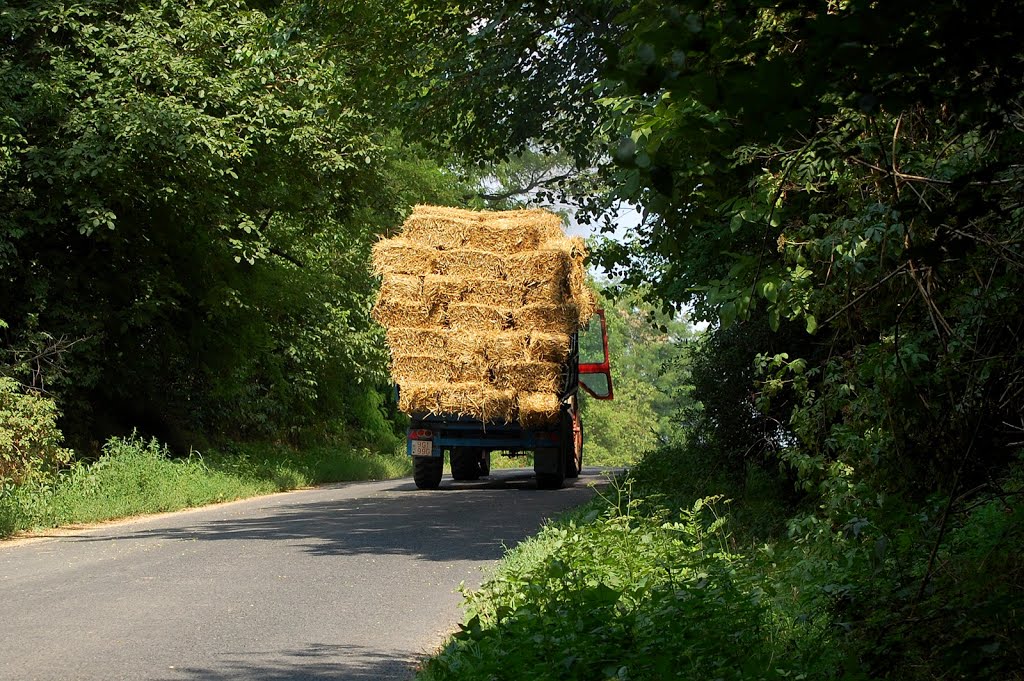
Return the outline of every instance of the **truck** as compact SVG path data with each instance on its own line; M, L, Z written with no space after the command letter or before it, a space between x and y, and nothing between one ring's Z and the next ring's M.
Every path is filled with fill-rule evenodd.
M579 405L580 387L594 399L610 400L614 397L608 350L607 325L604 311L598 308L588 326L570 336L570 351L562 370L562 388L559 394L561 409L556 422L540 427L526 427L520 422L488 422L463 416L439 414L412 413L407 433L407 453L412 458L416 488L427 490L437 489L442 479L445 452L449 455L452 476L455 481L476 480L489 474L492 453L513 456L532 452L538 489L550 490L562 488L566 480L578 477L583 466L583 428Z

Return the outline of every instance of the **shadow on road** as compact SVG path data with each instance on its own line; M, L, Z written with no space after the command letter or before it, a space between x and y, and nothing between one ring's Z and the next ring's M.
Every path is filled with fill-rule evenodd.
M398 492L416 491L413 482L403 480L373 496L303 502L260 509L256 514L209 520L189 526L174 526L71 538L67 540L87 542L132 539L153 539L195 541L264 541L281 543L289 549L297 548L316 556L379 555L407 555L430 561L474 560L485 561L500 558L505 547L519 541L539 525L538 517L550 517L590 498L593 493L582 480L558 491L537 491L532 474L502 471L501 475L489 480L455 483L447 479L439 491L394 494ZM486 533L481 531L481 523L488 526Z
M160 681L181 681L189 679L200 679L212 681L242 680L257 681L293 681L331 679L335 681L378 681L388 679L411 679L413 675L412 663L406 658L396 655L383 655L378 651L352 645L315 644L301 650L253 652L235 656L228 654L217 660L216 665L208 667L197 666L169 669Z

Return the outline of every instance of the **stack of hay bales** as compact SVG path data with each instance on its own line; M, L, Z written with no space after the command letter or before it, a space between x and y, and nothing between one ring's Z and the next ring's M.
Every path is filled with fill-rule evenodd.
M543 210L484 212L432 206L416 206L397 237L379 242L373 250L373 269L383 280L373 315L385 328L392 359L392 376L400 388L400 409L405 412L469 416L487 422L519 420L526 428L553 423L559 415L564 365L570 350L570 338L593 314L595 300L585 284L585 249L582 239L565 237L559 216Z

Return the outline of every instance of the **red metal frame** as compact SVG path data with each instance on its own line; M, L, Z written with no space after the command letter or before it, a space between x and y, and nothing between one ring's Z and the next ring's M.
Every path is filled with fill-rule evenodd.
M604 309L596 309L596 314L600 320L604 359L603 363L579 363L579 374L604 374L608 382L608 394L605 396L600 396L596 394L580 380L579 384L588 394L597 399L606 400L610 400L614 399L614 394L612 380L610 370L610 361L608 348L607 329Z

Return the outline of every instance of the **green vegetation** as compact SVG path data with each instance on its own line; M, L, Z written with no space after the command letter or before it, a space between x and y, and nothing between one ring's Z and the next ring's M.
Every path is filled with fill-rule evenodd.
M427 671L439 677L684 678L1022 678L1021 446L1024 441L1024 202L1023 5L1015 0L936 0L926 12L910 0L825 0L801 3L748 0L475 0L325 3L287 0L217 3L14 0L0 9L0 469L9 526L62 521L55 490L85 499L88 479L144 450L162 472L135 483L207 470L227 475L263 442L286 442L308 453L373 447L387 454L401 425L387 385L385 348L368 312L376 283L367 268L368 249L418 202L500 207L558 199L600 230L594 261L604 268L619 402L584 404L590 462L641 460L623 498L549 530L510 560L500 578L473 598L467 629ZM300 484L291 463L262 467L258 485ZM176 462L154 455L161 447L109 439L135 430L169 443ZM636 210L635 226L612 238L625 206ZM698 337L679 321L684 313L711 326ZM190 450L225 452L198 460Z
M581 414L584 430L584 465L620 466L635 463L644 453L681 438L683 434L678 425L683 406L689 403L686 354L686 346L695 336L687 322L662 313L654 308L637 294L614 298L601 294L599 300L606 313L615 400L609 401L595 400L581 390ZM604 351L599 347L600 337L594 328L581 336L581 362L600 362Z
M497 1L468 3L435 38L445 46L420 107L443 113L421 122L467 159L488 164L534 149L558 149L590 183L590 193L563 184L563 197L581 206L579 216L612 233L620 205L636 206L641 220L622 238L604 240L596 255L623 296L638 296L670 317L686 309L712 327L685 349L675 400L682 430L637 468L636 507L596 520L582 535L585 551L561 546L522 577L512 568L507 592L492 584L494 610L473 601L483 615L430 670L438 674L471 661L501 679L502 646L527 651L531 634L539 644L522 675L552 678L770 678L1020 678L1022 605L1019 492L1024 403L1022 193L1024 50L1011 27L1024 21L1024 6L1008 0L933 3L925 14L913 2L857 0L805 3L608 0L545 3ZM674 543L652 531L649 520L691 523L694 500L719 493L730 499L734 545L707 574L716 601L696 597L685 576L701 562L679 547L650 549L650 560L682 583L677 601L662 598L674 578L664 573L639 597L628 579L589 555L625 547L616 562L629 563L627 524L662 548ZM713 660L699 646L730 632L737 638ZM754 609L728 610L744 601L722 586L725 572L740 593L760 598ZM644 628L653 621L664 630L664 658ZM559 611L579 617L558 628ZM589 607L608 617L585 619ZM581 576L573 589L563 575Z
M1005 496L988 496L946 528L943 537L928 515L912 518L898 535L880 535L870 526L853 524L827 538L796 524L785 532L786 487L754 471L742 485L705 475L693 486L674 485L670 474L696 462L692 451L677 449L650 454L623 484L615 485L597 501L550 525L509 553L492 578L478 591L466 593L466 619L443 651L425 663L419 677L425 681L504 679L685 679L980 678L1019 679L1024 650L1019 637L1024 600L1019 583L1019 545L1024 536L1024 460L1005 481ZM694 488L736 492L736 502L719 496L693 497ZM919 541L935 542L936 563L914 548ZM979 581L975 572L982 562L997 576ZM952 630L940 622L956 621ZM907 580L916 587L905 593Z
M167 449L155 441L132 437L111 439L105 446L102 456L90 463L77 462L57 473L32 475L17 485L11 484L0 488L0 537L23 531L37 530L63 525L95 522L148 513L164 512L304 487L319 483L392 478L409 474L410 467L406 457L397 454L385 456L362 449L323 446L303 448L301 452L286 446L258 445L239 446L202 455L194 453L186 458L171 458Z

